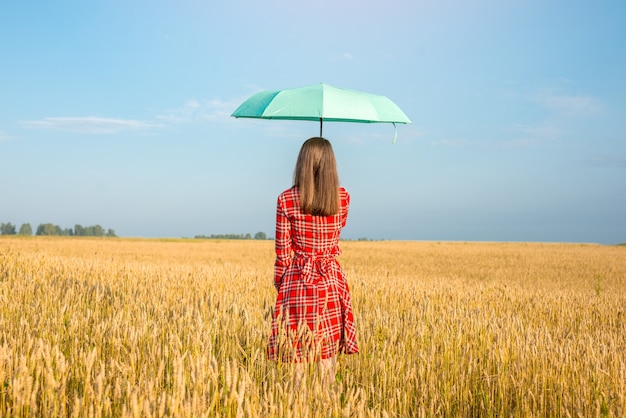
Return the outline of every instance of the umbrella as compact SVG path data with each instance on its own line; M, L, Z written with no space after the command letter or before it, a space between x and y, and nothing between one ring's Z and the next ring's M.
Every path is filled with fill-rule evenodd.
M245 101L230 115L237 118L251 118L293 120L307 120L320 122L320 136L322 136L322 121L369 123L398 123L406 124L411 122L399 107L386 97L347 89L334 87L323 83L315 85L290 89L262 91L255 94Z

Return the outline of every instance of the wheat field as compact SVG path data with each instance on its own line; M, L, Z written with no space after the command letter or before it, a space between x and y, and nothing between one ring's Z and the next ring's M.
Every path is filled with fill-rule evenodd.
M1 236L0 241L0 416L151 417L540 417L618 417L626 415L626 247L583 244L420 242L343 242L341 260L351 288L361 354L341 357L333 385L321 385L315 367L309 368L302 384L294 388L291 365L268 362L265 353L275 292L272 283L273 241L106 239Z

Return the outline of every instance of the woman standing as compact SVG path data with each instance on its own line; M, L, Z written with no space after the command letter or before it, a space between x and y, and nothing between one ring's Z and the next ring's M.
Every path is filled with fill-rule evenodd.
M301 148L295 168L293 186L279 195L277 204L275 244L276 254L274 284L278 292L269 340L268 355L270 359L298 363L319 361L326 375L334 377L337 353L353 354L358 352L350 294L344 273L336 258L341 253L338 245L342 228L346 225L350 200L348 192L339 185L335 156L330 142L324 138L314 137L305 141Z

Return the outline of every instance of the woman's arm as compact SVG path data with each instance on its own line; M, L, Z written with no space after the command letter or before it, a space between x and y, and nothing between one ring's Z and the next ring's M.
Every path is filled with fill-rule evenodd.
M275 249L276 255L274 274L274 285L278 291L280 287L283 276L285 272L291 263L292 258L291 235L291 224L281 204L281 200L279 196L277 207L276 216Z
M340 196L341 202L341 217L342 227L345 227L347 222L348 215L350 203L350 196L348 192L344 189L342 189L341 192Z

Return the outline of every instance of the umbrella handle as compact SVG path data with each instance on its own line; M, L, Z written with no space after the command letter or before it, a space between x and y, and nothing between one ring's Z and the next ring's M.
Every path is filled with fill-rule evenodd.
M322 118L320 118L320 133L319 137L321 138L323 137L322 134Z
M394 138L392 142L392 144L395 144L397 139L397 128L396 124L392 122L392 123L394 127L395 133Z

